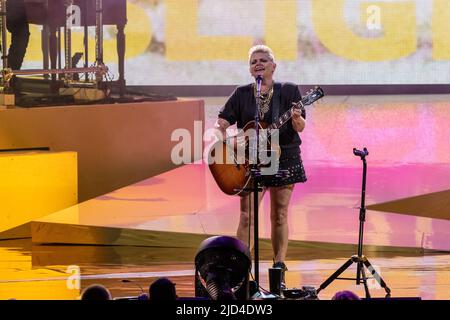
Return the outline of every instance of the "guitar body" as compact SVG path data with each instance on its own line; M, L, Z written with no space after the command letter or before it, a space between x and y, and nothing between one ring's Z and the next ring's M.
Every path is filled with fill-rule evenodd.
M249 175L248 165L240 165L224 163L213 163L209 165L210 171L219 187L225 194L230 195L243 195L243 189L249 185L251 178ZM219 140L213 147L211 151L213 157L215 157L216 150L222 149L223 154L226 153L228 148L225 142Z
M245 154L239 157L237 148L234 144L234 139L239 139L240 136L244 141L248 141L244 135L249 132L248 130L254 129L255 122L251 121L246 124L243 130L244 134L229 138L227 141L217 141L212 147L209 152L209 157L208 161L210 171L220 189L227 195L237 195L244 196L251 192L243 189L248 189L252 187L252 178L250 174L250 170L251 166L249 162L248 145L245 149ZM272 146L270 145L270 141L267 141L266 150L271 150L277 152L279 156L279 148ZM264 129L269 126L265 123L260 121L260 128Z

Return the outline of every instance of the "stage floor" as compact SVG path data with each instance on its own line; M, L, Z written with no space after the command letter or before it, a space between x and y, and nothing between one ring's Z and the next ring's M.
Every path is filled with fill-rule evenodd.
M167 277L175 281L178 297L194 297L194 270L193 261L197 250L188 248L158 248L119 246L33 246L30 240L0 241L0 299L77 299L82 289L92 284L99 283L108 287L114 298L135 297L141 293L141 286L147 293L149 284L160 277ZM450 299L450 254L395 253L394 252L365 252L392 291L392 297L396 298L403 297L429 299ZM326 250L319 248L289 248L287 263L289 270L286 274L286 280L289 288L299 287L307 285L317 287L349 258L356 252L347 250ZM342 290L351 290L364 297L364 289L351 281L337 280L319 294L319 298L323 300L331 299L335 292ZM260 264L260 283L263 288L268 289L268 269L271 265L271 250L262 250ZM384 297L384 290L371 286L370 290L372 297ZM77 289L73 279L75 267L80 269L80 289ZM354 278L356 271L354 266L342 275Z
M358 220L361 189L362 162L352 154L353 147L369 149L366 204L368 208L365 229L365 252L373 264L379 267L382 276L393 291L393 297L421 297L425 299L450 299L449 255L450 247L450 147L448 143L450 116L450 96L393 97L330 97L321 105L309 110L307 129L303 135L302 154L308 177L307 183L297 185L294 191L289 214L290 241L287 282L289 288L305 285L317 286L355 252L358 238ZM78 289L68 289L70 276L78 266L81 272L81 288L95 282L108 285L116 297L138 294L138 285L145 287L157 277L168 276L175 281L180 296L188 297L194 295L193 263L197 247L203 239L211 235L234 235L238 221L238 198L224 195L217 187L206 165L201 162L189 164L112 192L32 222L32 240L1 241L0 298L72 299L77 297ZM269 203L268 194L262 202L260 217L260 235L262 239L261 284L268 289L267 268L271 265ZM329 299L337 290L350 289L362 294L362 289L347 281L337 281L319 295L321 299ZM218 109L226 98L206 99L206 128L211 127ZM383 290L374 290L374 296L383 297ZM123 278L133 282L124 283Z
M32 238L34 243L51 243L109 245L132 245L196 247L202 238L211 235L234 235L238 224L239 198L223 194L217 186L205 164L190 164L84 202L32 222ZM299 242L346 244L355 244L358 238L359 210L361 191L361 168L328 163L318 163L308 165L308 183L296 185L292 196L288 220L291 240ZM450 165L404 164L395 166L382 163L371 163L368 174L366 206L377 206L387 202L400 201L404 203L401 208L408 208L409 203L417 197L427 195L441 195L443 201L447 199L445 191L450 181ZM367 210L365 228L365 244L380 248L388 247L392 250L450 250L450 221L416 216L412 210L411 215ZM261 239L270 239L270 199L268 193L262 201L259 218ZM434 212L428 208L436 204L432 203L424 209ZM439 205L435 211L442 214Z

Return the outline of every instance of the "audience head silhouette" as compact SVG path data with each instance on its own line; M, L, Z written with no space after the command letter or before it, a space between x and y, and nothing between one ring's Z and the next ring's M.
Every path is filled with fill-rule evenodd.
M105 300L112 300L112 297L108 289L102 285L98 284L93 284L84 289L84 290L81 296L81 300L98 300L96 301Z
M177 299L175 284L172 281L167 278L159 278L150 285L149 290L150 300L165 301L172 301Z
M351 291L343 290L345 291L342 291L336 292L332 299L333 300L360 300L359 296L354 293Z

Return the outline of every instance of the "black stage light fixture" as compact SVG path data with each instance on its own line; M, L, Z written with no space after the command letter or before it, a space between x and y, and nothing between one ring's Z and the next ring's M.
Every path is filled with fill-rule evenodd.
M213 300L248 300L248 277L251 267L251 256L248 247L242 242L234 237L224 236L215 236L206 239L201 243L195 258L195 263L196 297L205 296L205 289L208 297Z

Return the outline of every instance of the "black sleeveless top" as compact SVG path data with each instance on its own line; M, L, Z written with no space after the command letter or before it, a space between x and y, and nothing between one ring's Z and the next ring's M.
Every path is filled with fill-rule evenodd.
M247 85L241 86L236 88L220 111L219 118L225 119L232 125L237 123L237 127L242 129L246 124L254 119L256 108L256 100L254 94L254 87L252 83ZM291 119L280 128L279 140L281 151L280 158L284 158L293 154L297 154L300 152L299 147L301 144L301 140L297 131L295 131L292 125ZM281 97L279 113L279 117L291 108L293 102L297 102L301 100L301 95L298 86L292 83L281 83ZM270 105L269 110L264 116L263 121L269 124L272 124L272 116L273 96ZM306 114L302 111L302 117L306 120Z

